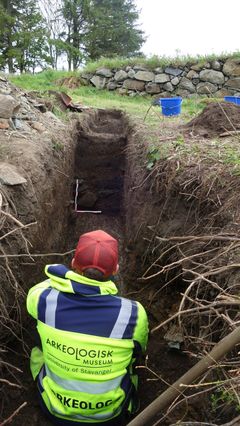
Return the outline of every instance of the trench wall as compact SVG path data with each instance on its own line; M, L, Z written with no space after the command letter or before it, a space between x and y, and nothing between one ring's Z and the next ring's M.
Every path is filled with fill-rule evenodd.
M26 320L25 300L28 289L43 278L44 264L51 262L60 262L59 257L31 257L31 254L61 252L65 249L65 245L71 196L70 191L73 174L74 152L74 142L66 131L58 131L58 140L64 141L61 151L57 152L53 147L53 141L49 136L35 139L10 139L12 153L11 161L26 180L25 184L12 186L4 185L0 186L3 197L3 209L12 216L6 216L1 228L1 254L0 265L1 269L0 306L3 314L0 323L0 332L1 340L5 342L7 336L11 335L11 330L16 331L20 320L24 324ZM13 217L23 225L32 225L17 229L20 225L15 223ZM10 230L10 235L4 237Z
M105 112L101 110L76 117L69 126L58 131L58 143L61 148L57 150L50 137L35 140L16 140L11 147L14 153L12 161L26 181L23 185L4 186L5 199L10 213L25 225L34 224L10 235L2 241L2 252L14 257L1 257L2 279L0 305L4 314L4 321L0 322L1 341L5 342L14 322L16 330L20 320L25 325L27 318L25 303L26 293L30 287L44 278L44 265L51 263L69 263L71 256L53 256L52 253L64 253L74 248L81 233L101 228L112 234L120 240L120 246L123 238L123 195L125 164L125 149L127 138L127 122L122 112ZM80 214L75 211L75 181L79 178L79 195L76 206L84 212ZM12 223L10 219L4 225L3 232L7 232ZM101 210L101 214L88 214L85 210ZM42 253L46 255L37 257Z

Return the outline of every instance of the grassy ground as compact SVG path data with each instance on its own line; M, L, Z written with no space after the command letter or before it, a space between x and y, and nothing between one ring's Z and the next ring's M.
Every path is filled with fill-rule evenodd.
M34 75L26 74L15 76L11 76L10 79L15 85L25 90L30 91L36 90L39 91L44 91L52 89L66 92L74 101L87 106L98 108L114 108L123 110L139 120L144 122L152 127L157 127L162 120L171 120L175 123L180 117L173 117L167 118L162 116L160 107L157 106L151 107L152 97L150 96L143 97L139 96L134 97L122 96L116 93L105 90L99 90L91 86L82 86L74 89L70 89L59 85L59 80L66 77L77 76L77 73L72 73L48 70ZM181 119L187 121L202 110L205 105L204 99L196 98L191 99L184 99L182 105L182 110Z
M99 90L92 86L83 86L71 89L60 84L63 79L67 77L79 77L78 73L58 72L50 70L34 75L26 74L10 77L11 81L16 85L27 91L32 91L34 90L42 92L50 90L63 91L72 97L73 101L89 107L105 109L121 109L130 115L139 125L139 130L144 136L145 141L149 146L149 155L147 167L151 170L157 160L171 156L171 155L183 157L194 157L196 162L201 157L222 162L231 166L234 174L238 174L240 161L239 146L239 139L230 145L228 140L219 142L213 141L208 144L199 144L199 141L186 144L184 139L177 131L179 125L189 121L201 112L206 105L214 99L196 97L188 99L183 99L181 111L181 115L167 117L162 114L160 106L152 106L152 96L134 96L136 97L120 96L118 93L105 90ZM68 120L68 110L66 114L55 107L54 112L57 116L63 120Z

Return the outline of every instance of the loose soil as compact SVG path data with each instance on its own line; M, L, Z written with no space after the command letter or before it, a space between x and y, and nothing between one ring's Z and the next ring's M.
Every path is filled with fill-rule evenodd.
M205 138L212 138L219 135L223 133L236 131L240 129L239 110L239 106L229 102L210 102L207 106L202 113L198 116L192 119L190 122L183 126L183 128L189 131L193 135L201 136Z
M167 145L169 132L178 140L179 134L184 135L186 148L194 145L196 136L203 153L209 149L210 140L200 140L232 129L227 123L232 122L235 130L239 128L239 107L228 106L228 119L223 123L225 115L220 113L225 106L219 109L213 104L207 106L204 112L185 126L172 127L170 119L159 132L161 143L169 148L168 156L156 161L152 170L148 170L148 131L133 124L123 112L114 110L98 110L73 115L70 124L63 126L38 111L38 120L48 129L41 136L34 130L31 134L2 131L1 138L2 159L16 166L19 172L27 179L27 183L18 187L1 186L4 212L9 214L2 223L2 237L16 226L15 218L24 225L34 224L14 232L3 239L1 249L2 255L16 255L2 259L3 280L1 289L2 307L6 313L1 318L0 329L2 337L0 362L2 399L0 405L0 420L6 419L23 403L28 402L13 418L11 424L18 426L29 423L34 426L50 425L38 407L36 391L29 372L29 354L36 341L34 322L27 317L24 305L27 290L35 283L43 279L43 268L46 263L70 263L73 250L81 233L96 229L103 229L119 239L120 247L120 270L117 283L123 295L140 301L147 308L151 330L167 319L177 311L188 282L192 277L189 269L193 268L188 256L195 255L196 267L212 261L211 253L204 257L208 250L217 247L221 252L222 246L211 239L206 242L193 241L184 247L170 242L169 237L223 233L238 235L240 217L237 200L238 176L229 174L226 168L199 161L199 152L193 158L184 152L179 152L179 143ZM169 326L164 327L151 335L146 363L139 368L141 410L194 364L199 355L188 337L202 327L199 318L198 323L183 321L184 342L179 345L180 350L170 350L166 336ZM161 413L161 425L169 425L179 420L214 422L219 425L235 416L233 409L210 414L208 398L204 395L199 399L188 399L188 406L183 403L168 413ZM238 271L227 276L228 283L239 280ZM222 180L212 179L210 172L220 172ZM234 262L238 262L238 251L230 251ZM213 263L218 266L218 259L223 265L223 258L219 255ZM224 275L219 277L219 282L227 279ZM222 334L216 333L215 342Z

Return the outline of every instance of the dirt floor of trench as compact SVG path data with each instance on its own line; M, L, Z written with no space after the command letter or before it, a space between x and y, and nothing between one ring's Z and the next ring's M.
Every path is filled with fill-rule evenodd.
M161 297L152 302L152 296L157 287L155 282L152 291L139 280L152 261L146 261L146 247L150 247L151 239L145 238L143 229L151 228L152 223L159 223L159 207L162 203L160 189L153 188L156 182L145 185L146 169L139 159L142 151L143 158L145 147L135 138L135 132L122 112L98 110L85 115L85 119L75 119L71 136L75 142L72 147L74 153L71 165L72 169L66 186L62 187L60 178L55 191L59 192L55 210L59 208L62 199L66 208L66 227L64 224L61 240L62 253L74 248L80 234L95 229L103 229L118 238L120 246L120 272L116 279L122 295L141 301L148 311L150 327L155 326L161 321L169 317L175 306L179 304L180 294L186 286L180 279L162 292ZM35 344L34 320L24 320L21 335L16 339L8 341L4 348L5 352L1 355L4 363L4 376L7 381L1 383L2 399L0 405L0 419L4 422L21 404L27 403L13 418L11 424L17 426L30 423L35 426L50 425L39 409L35 387L30 375L28 358L31 347ZM165 332L162 331L151 336L148 347L146 363L139 368L141 410L145 407L195 363L195 359L190 356L190 352L170 349L164 337ZM162 420L161 424L166 426L189 415L192 421L210 421L208 402L204 399L193 403L191 407L185 406ZM175 213L169 209L169 216L164 225L172 223L172 229L182 227L186 220L185 213L190 210L182 203L176 204L174 208L179 212L171 222L171 216ZM71 254L59 259L59 257L39 258L35 281L40 281L43 277L41 270L45 263L69 263ZM152 212L149 223L145 220L149 215L149 207ZM28 288L32 285L31 276L27 280ZM170 201L176 200L176 195L174 191ZM48 221L48 213L46 209L44 221ZM133 188L140 188L140 191L131 192ZM63 174L69 174L66 169ZM192 214L196 218L196 211Z

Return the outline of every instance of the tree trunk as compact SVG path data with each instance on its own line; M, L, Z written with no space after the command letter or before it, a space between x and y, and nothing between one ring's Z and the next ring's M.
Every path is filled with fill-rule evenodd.
M72 69L72 60L69 52L68 55L68 71L71 71Z
M8 57L7 60L8 69L9 73L13 73L14 71L13 63L13 59L10 57Z

